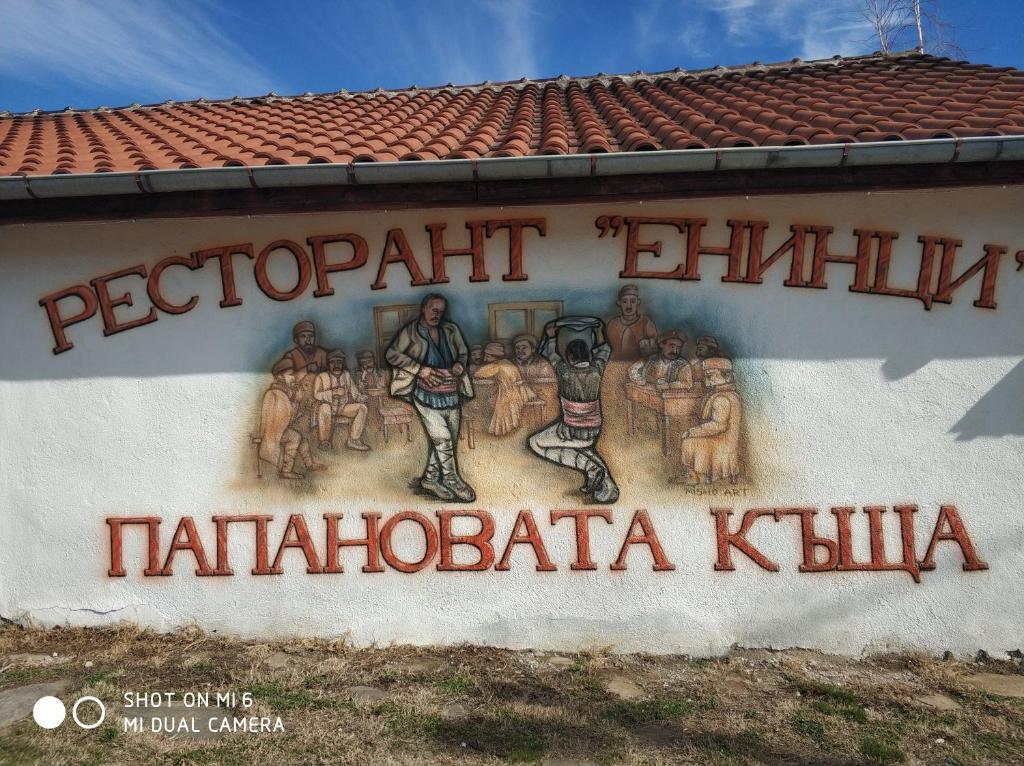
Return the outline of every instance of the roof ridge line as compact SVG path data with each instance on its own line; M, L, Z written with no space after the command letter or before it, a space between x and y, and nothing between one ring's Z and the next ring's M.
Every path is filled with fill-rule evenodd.
M62 114L84 114L153 109L169 106L182 106L226 104L267 100L278 101L303 101L340 96L348 98L367 95L413 93L437 93L451 90L478 92L485 89L510 87L524 89L531 85L546 85L550 83L601 82L606 85L615 80L621 80L629 84L638 80L669 76L697 79L718 74L777 70L800 66L841 65L845 63L913 57L918 58L947 59L949 58L911 50L884 53L880 51L853 56L834 55L828 58L802 60L798 56L788 60L768 63L757 61L741 65L725 66L719 65L690 70L679 67L669 70L612 74L601 72L591 75L568 76L564 74L542 78L521 78L517 80L483 82L457 85L453 83L422 87L414 85L402 88L376 88L354 91L343 89L316 93L310 92L292 95L280 95L272 91L266 94L250 96L234 96L222 99L198 98L178 101L173 99L146 104L134 103L117 107L101 106L77 109L69 106L62 109L45 110L37 109L20 112L8 112L0 110L0 118L5 119L29 116L48 116Z

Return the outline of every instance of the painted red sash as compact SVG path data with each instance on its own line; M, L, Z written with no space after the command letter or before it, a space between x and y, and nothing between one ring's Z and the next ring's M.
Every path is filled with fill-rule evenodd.
M574 402L560 397L563 416L563 421L567 426L582 428L600 428L602 424L602 418L599 400L588 402Z

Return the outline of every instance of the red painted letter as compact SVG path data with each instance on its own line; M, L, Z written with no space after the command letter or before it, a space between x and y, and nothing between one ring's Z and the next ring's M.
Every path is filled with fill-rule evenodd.
M73 344L67 340L65 330L70 326L94 316L98 308L98 302L94 293L90 288L84 285L75 285L68 288L46 295L39 300L39 305L45 308L56 344L52 350L54 354L59 354L73 348ZM70 297L78 298L83 304L82 310L73 316L65 318L61 316L57 302Z

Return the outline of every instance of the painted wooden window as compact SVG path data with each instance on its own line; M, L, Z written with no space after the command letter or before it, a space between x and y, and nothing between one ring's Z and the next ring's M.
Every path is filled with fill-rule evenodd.
M377 360L383 360L385 351L396 334L403 326L417 317L419 313L419 304L396 304L374 307L374 318Z
M488 334L491 339L509 339L523 333L528 333L538 338L546 323L561 316L563 312L563 301L534 301L527 302L491 303L488 307Z

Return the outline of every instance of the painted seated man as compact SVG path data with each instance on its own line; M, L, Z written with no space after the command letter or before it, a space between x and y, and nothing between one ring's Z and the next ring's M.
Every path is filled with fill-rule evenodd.
M484 362L484 353L483 346L479 344L475 344L470 347L469 352L469 363L468 368L471 378Z
M477 381L494 381L493 411L487 431L493 435L505 435L519 429L522 409L527 400L534 398L532 392L525 384L519 369L515 364L505 358L505 348L500 342L489 342L484 349L484 361L473 378Z
M332 435L336 418L346 418L351 421L349 437L345 444L347 448L359 451L366 451L370 449L362 440L362 435L366 424L367 414L366 396L360 392L354 380L345 367L345 357L343 351L335 350L327 354L327 369L316 376L313 389L313 397L316 403L315 418L321 450L333 450Z
M537 342L533 335L525 334L516 337L513 342L514 358L533 397L532 402L540 407L541 422L547 422L558 415L558 407L557 387L553 365L538 352Z
M701 336L697 338L695 346L695 357L691 363L691 369L693 374L693 378L696 383L703 385L704 381L703 364L704 360L717 357L727 358L723 352L717 339L711 336Z
M306 438L293 427L299 414L300 395L294 372L294 363L289 355L275 363L272 369L274 381L264 394L261 407L261 418L258 434L260 441L259 452L260 458L275 465L281 478L295 480L304 478L303 474L295 470L296 458L300 460L305 470L314 471L322 470L324 466L313 461Z
M742 474L740 455L740 432L743 414L743 404L736 389L731 360L719 357L704 360L703 365L705 382L707 390L701 406L700 417L701 422L684 433L682 443L682 458L685 482L692 484L705 483L710 484L721 479L727 479L734 484Z
M693 390L693 376L690 362L683 354L687 337L681 331L673 330L658 336L658 354L650 357L641 364L633 365L629 372L630 378L633 382L655 387L660 390L670 389Z
M377 368L374 353L368 350L362 350L357 355L358 369L355 374L355 382L361 394L368 397L372 392L382 392L388 385L387 373L381 369Z
M527 334L521 334L513 339L514 362L519 369L523 378L529 385L539 381L544 382L551 382L554 378L554 370L551 364L537 352L537 342L533 335Z

